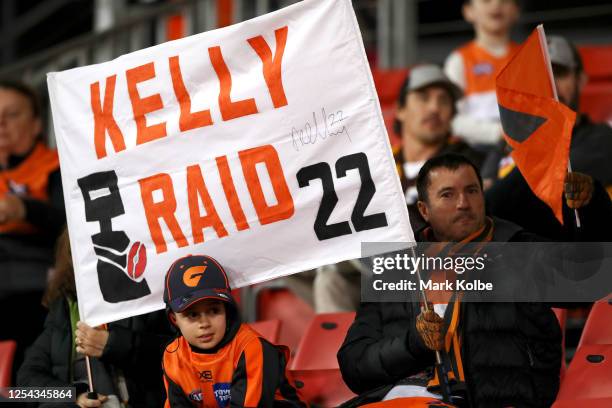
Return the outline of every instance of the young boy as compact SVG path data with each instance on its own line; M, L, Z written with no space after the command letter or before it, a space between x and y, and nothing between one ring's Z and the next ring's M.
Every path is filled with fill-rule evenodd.
M287 347L271 345L247 325L241 323L237 306L232 296L226 273L220 264L211 257L189 255L174 262L166 274L164 290L164 297L170 322L180 331L180 335L166 347L162 364L167 395L165 408L186 407L249 407L264 406L302 407L306 405L300 401L295 390L287 378L285 369L289 354Z
M510 38L511 29L519 17L519 0L465 0L463 7L464 19L474 26L475 39L456 50L445 61L445 74L462 89L465 97L458 103L458 113L453 121L453 132L472 145L493 146L502 140L502 131L496 97L495 79L500 70L506 65L518 47Z

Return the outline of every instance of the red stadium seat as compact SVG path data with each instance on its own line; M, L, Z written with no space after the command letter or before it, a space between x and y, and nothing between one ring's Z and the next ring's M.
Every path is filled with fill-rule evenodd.
M347 313L333 313L316 315L309 325L301 341L294 359L290 365L293 376L301 386L300 393L307 401L325 406L335 406L355 396L343 382L339 368L336 355L355 316L353 312Z
M381 105L392 105L396 103L400 89L410 69L401 69L383 70L373 69L372 72L373 78Z
M278 286L272 287L263 286L256 288L256 310L257 308L256 320L281 320L280 329L278 339L278 344L286 345L294 353L303 334L308 324L314 315L314 310L304 301L287 288Z
M612 398L596 398L594 399L570 400L557 401L553 404L551 408L574 408L578 407L599 408L608 408L612 407Z
M602 81L600 80L612 81L612 46L582 46L578 49L583 61L584 68L591 81Z
M557 397L557 402L565 404L568 400L603 399L612 399L612 345L584 345L577 350L569 366ZM588 404L582 406L593 406Z
M579 348L585 345L598 344L605 344L612 345L612 299L595 302L590 312L584 327L578 347Z
M281 321L277 319L273 319L275 320L270 320L253 322L249 323L249 326L259 333L265 339L274 344L278 343Z
M233 289L231 292L232 296L234 299L237 305L240 305L242 301L242 288L236 288L238 289Z
M11 377L13 365L13 361L14 355L16 348L16 342L12 340L5 341L0 341L0 387L7 387L11 386Z
M607 82L589 82L584 88L580 97L580 110L589 115L594 122L610 122L612 119L612 80Z

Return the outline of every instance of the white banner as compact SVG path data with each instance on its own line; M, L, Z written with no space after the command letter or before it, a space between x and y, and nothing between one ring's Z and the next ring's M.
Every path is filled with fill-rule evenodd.
M92 326L162 308L163 276L173 261L188 254L207 254L217 259L226 269L235 288L360 256L360 242L414 242L413 236L356 18L350 1L308 0L242 23L127 54L109 62L47 75L59 154L81 318Z

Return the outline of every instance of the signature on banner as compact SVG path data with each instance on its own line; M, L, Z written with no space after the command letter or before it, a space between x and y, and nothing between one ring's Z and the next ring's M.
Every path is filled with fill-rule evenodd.
M350 143L351 140L348 129L343 123L349 117L344 115L343 110L338 110L334 113L327 114L325 108L321 108L319 116L316 112L312 112L312 121L307 121L303 127L299 128L292 127L291 136L293 146L296 151L300 151L300 149L306 145L314 145L317 141L345 134Z

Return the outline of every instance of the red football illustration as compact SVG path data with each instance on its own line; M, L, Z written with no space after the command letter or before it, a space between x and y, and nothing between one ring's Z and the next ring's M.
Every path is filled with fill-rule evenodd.
M127 273L130 278L136 281L141 277L145 270L147 261L146 254L146 247L142 243L138 242L133 243L129 251L128 256Z

